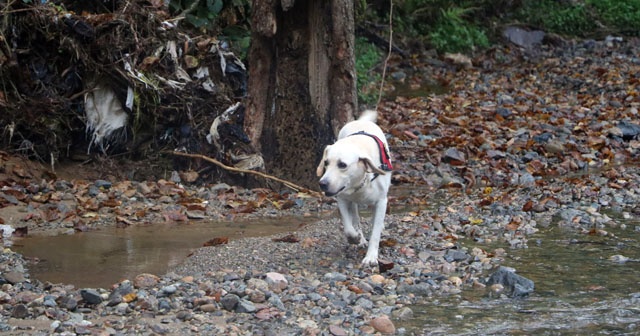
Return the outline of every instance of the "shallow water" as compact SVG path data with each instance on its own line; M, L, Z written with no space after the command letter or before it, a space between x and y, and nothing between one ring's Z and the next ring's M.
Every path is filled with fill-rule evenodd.
M181 262L195 249L200 247L209 240L216 237L226 237L232 240L244 237L262 236L294 231L302 225L318 220L315 218L291 218L240 220L229 222L196 221L186 224L158 224L146 226L133 226L125 228L112 228L69 235L49 236L32 236L16 241L12 249L28 258L38 258L39 262L29 265L30 275L34 278L44 282L73 284L77 287L100 287L107 288L123 279L131 279L142 273L163 274L171 267Z
M628 222L625 229L607 227L608 236L581 235L554 227L543 230L530 238L528 249L508 250L509 256L503 265L516 269L516 273L533 280L535 284L535 292L526 299L490 298L484 290L468 290L459 295L434 299L432 303L414 308L415 319L399 325L408 329L408 334L423 335L634 335L640 334L640 222ZM619 263L609 259L615 255L622 255L635 260Z
M13 242L12 249L26 257L38 261L28 265L32 278L45 282L72 284L78 287L100 287L107 288L123 279L131 279L142 273L161 275L184 260L193 250L199 248L207 241L216 237L227 237L232 240L247 237L266 236L295 231L304 225L320 220L321 214L307 217L295 217L248 219L240 218L234 221L193 221L186 224L157 224L146 226L132 226L124 228L106 228L96 231L81 232L70 235L44 236L30 236ZM415 189L398 187L392 192L396 198L410 196ZM393 213L407 211L409 208L399 206L392 209ZM362 212L363 217L371 217L370 209L364 208ZM334 206L330 216L339 216Z

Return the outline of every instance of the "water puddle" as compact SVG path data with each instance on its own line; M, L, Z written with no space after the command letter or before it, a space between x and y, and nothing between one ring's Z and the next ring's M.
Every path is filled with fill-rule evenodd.
M435 298L433 302L414 308L415 318L403 326L412 334L427 335L571 335L579 334L600 335L637 335L640 331L640 250L640 222L628 222L626 229L614 228L605 229L612 235L602 236L578 235L555 227L543 230L529 239L529 248L521 250L510 250L504 265L515 268L517 273L534 281L536 287L534 294L525 299L488 298L484 290L468 290L457 296ZM624 263L614 262L611 257L620 255L633 259Z
M193 250L200 247L209 240L216 237L227 237L231 240L246 237L266 236L295 231L301 227L319 220L321 214L309 217L295 216L280 218L239 219L234 221L194 221L187 224L158 224L146 226L132 226L125 228L110 228L67 235L45 236L31 235L16 242L11 248L25 257L38 260L28 266L32 278L45 282L72 284L78 287L100 287L107 288L123 279L131 279L142 273L161 275L184 260ZM393 193L394 197L407 197L415 193L415 188L398 187ZM405 212L415 208L415 206L394 206L392 212ZM371 217L370 209L363 209L362 216ZM336 208L330 216L339 216Z
M181 262L195 249L200 247L209 240L216 237L227 237L231 240L244 237L263 236L294 231L304 225L317 220L317 218L291 217L287 218L240 220L232 222L216 222L206 221L183 224L160 224L145 226L133 226L125 228L112 228L69 235L47 236L30 236L16 242L12 249L28 258L39 258L38 262L29 265L30 275L34 278L44 282L73 284L77 287L100 287L107 288L123 279L131 279L142 273L162 275L171 267Z

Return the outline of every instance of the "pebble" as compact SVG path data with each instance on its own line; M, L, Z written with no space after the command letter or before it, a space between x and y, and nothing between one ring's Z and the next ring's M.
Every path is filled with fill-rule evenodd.
M389 318L388 316L383 315L374 318L370 321L370 325L377 331L383 334L393 334L397 331L393 323Z

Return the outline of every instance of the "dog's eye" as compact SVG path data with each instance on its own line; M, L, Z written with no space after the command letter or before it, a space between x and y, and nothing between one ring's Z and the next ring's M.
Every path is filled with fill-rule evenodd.
M325 160L324 163L324 165L326 168L329 164L328 160Z
M347 164L343 162L338 162L337 166L339 167L337 168L343 169L347 168Z

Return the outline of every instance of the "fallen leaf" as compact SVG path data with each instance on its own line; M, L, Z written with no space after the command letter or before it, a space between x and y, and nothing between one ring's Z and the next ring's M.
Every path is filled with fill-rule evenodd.
M272 240L275 242L295 243L299 242L299 238L298 238L293 234L289 234L285 236L278 238L273 238Z
M387 238L389 239L385 239L381 240L379 246L382 247L393 247L397 245L398 243L396 239L392 238Z
M202 245L203 247L212 246L216 246L226 244L228 244L229 240L229 238L227 237L216 237L209 240Z

